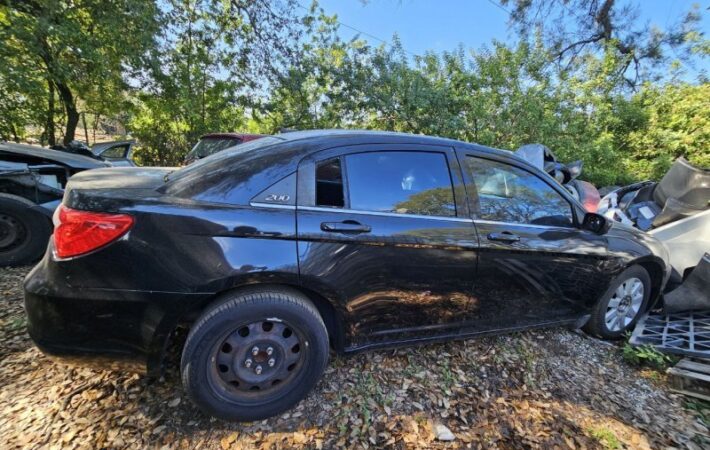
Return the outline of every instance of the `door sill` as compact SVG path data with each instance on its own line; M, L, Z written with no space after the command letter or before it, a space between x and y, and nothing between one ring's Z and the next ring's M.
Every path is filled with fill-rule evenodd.
M461 327L458 332L454 332L429 336L406 337L384 340L377 342L370 342L359 345L349 346L344 349L344 353L357 353L368 350L387 348L392 348L431 343L473 338L474 337L506 334L516 332L534 329L570 326L574 327L578 323L579 318L539 323L536 324L513 327L474 331L465 326ZM415 330L406 334L412 334L417 333ZM419 334L426 333L419 330Z

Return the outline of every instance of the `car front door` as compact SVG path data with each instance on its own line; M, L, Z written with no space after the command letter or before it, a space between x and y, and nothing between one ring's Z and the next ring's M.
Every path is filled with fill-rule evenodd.
M297 222L300 275L304 286L338 299L346 327L346 348L358 348L456 334L470 307L476 264L477 239L467 206L460 169L453 149L447 147L414 145L361 145L321 152L301 163L298 173Z
M574 321L586 312L603 293L608 282L606 275L607 249L605 237L583 230L579 226L578 210L563 192L563 187L550 178L507 159L497 159L493 156L459 151L459 158L463 167L475 225L480 239L478 270L474 290L476 300L469 313L469 318L477 330L503 329Z

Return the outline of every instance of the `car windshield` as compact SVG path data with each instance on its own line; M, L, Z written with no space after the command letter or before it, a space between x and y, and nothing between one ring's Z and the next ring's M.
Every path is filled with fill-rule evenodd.
M200 159L196 162L190 165L170 173L166 177L165 181L182 178L196 171L205 168L209 171L209 166L220 167L224 161L234 156L274 144L283 140L279 137L269 136L259 139L253 140L237 146L234 146L228 150L219 152L205 158Z
M200 159L208 156L230 147L240 144L242 140L235 137L231 138L227 137L205 137L200 140L187 155L186 159L190 160L195 159Z

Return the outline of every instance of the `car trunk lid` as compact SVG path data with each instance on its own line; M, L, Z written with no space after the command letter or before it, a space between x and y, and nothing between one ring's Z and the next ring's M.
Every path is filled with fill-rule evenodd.
M166 176L176 168L157 168L123 167L121 168L109 168L86 171L75 175L70 179L65 191L64 204L74 209L113 212L130 206L138 201L143 203L158 200L162 195L157 189L165 184Z

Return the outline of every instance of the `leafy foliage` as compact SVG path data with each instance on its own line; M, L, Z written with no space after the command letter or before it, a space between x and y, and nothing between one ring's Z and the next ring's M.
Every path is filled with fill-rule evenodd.
M635 111L637 118L630 117L633 122L628 134L624 136L626 145L633 157L625 162L628 170L644 178L658 179L666 172L675 159L684 156L692 163L702 167L710 167L710 82L696 86L681 83L677 83L660 87L649 85L623 107L628 111Z
M255 94L263 89L265 80L282 77L283 68L288 67L300 49L297 45L304 30L295 14L296 0L268 1L172 0L162 3L166 30L160 42L159 68L153 71L145 81L144 89L136 96L134 113L128 122L131 131L141 144L136 153L137 159L146 164L179 164L184 155L202 134L212 131L232 131L243 129L248 123L247 110L253 108L256 101Z
M636 347L631 345L627 342L624 346L623 351L623 358L628 362L634 365L646 365L658 369L663 369L669 366L673 363L677 361L677 359L662 353L657 350L652 346L648 345L644 345Z
M659 179L677 156L684 156L697 165L710 166L708 147L710 128L709 84L704 73L692 84L682 66L690 55L697 60L710 56L708 41L696 27L700 12L694 9L660 31L640 25L632 10L610 0L543 0L503 2L513 9L512 25L521 38L514 45L494 41L480 50L459 49L410 57L395 36L391 45L374 47L359 39L345 41L338 35L338 18L326 15L316 4L304 9L296 0L170 0L155 2L128 0L57 2L37 0L0 6L0 54L8 64L0 65L0 138L20 140L32 129L42 128L45 142L52 142L55 121L64 128L64 140L72 139L80 114L119 119L140 143L134 155L141 164L177 165L202 133L217 131L277 132L282 129L345 128L380 129L442 136L510 150L535 141L549 146L562 161L583 160L584 178L598 185L623 184L646 178ZM679 61L670 60L668 51L679 55ZM561 27L562 33L549 33L550 27Z
M594 54L613 55L619 62L614 71L614 76L621 82L620 87L635 89L645 81L656 80L663 75L662 71L669 58L670 51L683 61L688 61L695 45L702 45L698 28L700 21L699 5L695 5L677 21L669 22L670 18L662 28L639 20L640 5L614 0L502 0L503 4L512 6L511 23L521 36L529 39L531 35L543 37L550 54L550 62L555 63L559 71L572 72L579 68L579 60Z
M117 114L125 105L121 100L126 80L132 70L143 66L147 55L152 48L160 17L154 3L140 0L81 0L70 2L59 2L51 0L29 0L0 5L0 55L4 63L0 66L0 91L10 91L16 93L15 104L21 107L30 107L46 117L45 137L49 143L54 143L55 96L62 102L65 116L64 143L73 140L80 114L77 98L81 97L87 110L97 109L104 113ZM42 98L48 99L46 106L40 107ZM5 124L4 128L13 128Z

